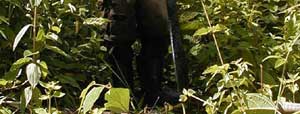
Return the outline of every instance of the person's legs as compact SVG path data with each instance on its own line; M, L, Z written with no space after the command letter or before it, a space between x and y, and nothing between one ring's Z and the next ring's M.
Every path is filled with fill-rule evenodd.
M167 7L166 0L138 0L137 16L138 24L138 30L141 34L141 42L142 48L140 54L137 58L137 68L141 79L142 89L146 92L145 100L145 104L153 105L156 100L160 97L161 89L161 80L163 71L163 67L164 57L167 52L169 40L168 24L167 13Z
M107 29L107 37L105 37L105 44L111 52L108 56L108 60L112 65L112 67L115 73L112 78L113 80L113 86L116 87L128 87L128 86L132 87L133 81L133 75L132 64L133 52L131 46L132 44L135 40L136 22L135 11L135 0L108 0L111 1L109 14L107 16L111 21L108 26Z

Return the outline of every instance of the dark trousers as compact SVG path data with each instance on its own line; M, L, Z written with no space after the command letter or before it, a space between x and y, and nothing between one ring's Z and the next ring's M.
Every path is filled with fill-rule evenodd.
M134 55L131 46L136 39L140 38L142 48L137 58L137 70L141 80L142 89L146 92L145 102L149 104L154 103L158 96L161 89L161 80L163 67L164 57L167 52L168 48L169 40L168 23L167 4L166 0L111 0L111 6L107 17L113 21L109 24L107 32L109 37L106 38L107 46L112 50L108 58L116 74L113 78L113 86L133 87L133 72L132 63ZM122 82L118 77L125 78L127 82Z

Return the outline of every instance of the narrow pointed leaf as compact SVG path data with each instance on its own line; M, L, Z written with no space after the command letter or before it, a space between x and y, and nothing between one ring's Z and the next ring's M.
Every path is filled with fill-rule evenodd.
M20 41L30 26L33 26L30 24L26 25L19 31L19 32L15 38L13 46L13 51L14 51Z
M55 46L46 46L46 48L52 51L62 55L66 57L71 57L69 55L59 48Z
M25 104L26 108L27 106L31 100L32 96L32 91L31 87L28 87L24 89L24 94L25 92L24 96L25 94L25 102L26 100Z
M7 38L3 31L1 29L0 31L0 35L6 40L7 40Z

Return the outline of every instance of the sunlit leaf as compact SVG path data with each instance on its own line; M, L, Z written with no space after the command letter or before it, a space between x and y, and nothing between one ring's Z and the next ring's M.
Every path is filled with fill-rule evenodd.
M202 36L207 34L211 32L211 29L209 28L201 28L199 29L195 32L193 36L195 37L198 36Z
M14 80L19 72L20 68L24 65L30 62L32 59L28 57L24 57L26 58L21 58L12 64L12 65L8 73L5 74L4 79L9 80Z
M33 54L30 50L26 50L23 52L23 56L26 57L27 57L39 54L39 51L37 51L34 53Z
M44 78L46 78L48 74L49 70L48 72L48 67L46 62L44 61L42 61L38 64L41 66L42 76Z
M83 107L83 112L84 114L90 110L91 110L94 104L99 97L101 93L104 88L105 87L95 87L90 90L92 91L89 91L85 98L84 103L83 101L83 105L82 109Z
M84 24L89 25L100 26L104 24L109 22L109 20L104 18L87 18L89 19L85 19L83 23Z
M94 81L92 81L81 93L80 98L85 98L86 94L90 88L91 87L97 83Z
M50 114L45 110L47 109L41 108L35 108L34 111L36 114Z
M246 96L246 103L248 108L246 110L247 114L274 114L275 110L276 112L276 107L272 100L265 96L261 94L257 93L248 93ZM241 110L237 110L232 113L234 114L243 114L243 113L239 111Z
M0 79L0 86L5 86L8 82L8 81L4 79Z
M223 31L227 29L227 27L221 24L217 24L217 25L212 27L212 31L215 32Z
M44 42L45 40L45 34L44 29L39 29L36 39L37 42Z
M184 13L180 15L179 21L181 22L185 22L190 20L194 18L200 14L199 12L182 12Z
M53 94L54 97L59 98L63 97L65 94L65 93L57 91L56 90Z
M274 68L278 68L279 67L286 63L286 60L284 58L280 58L276 60Z
M121 88L111 88L105 95L105 100L108 102L104 104L106 109L110 110L117 113L125 112L129 112L129 101L130 103L129 89Z
M42 95L38 98L41 100L47 100L51 97L47 95L46 95Z
M28 87L24 89L25 100L26 102L25 106L27 107L27 106L31 100L32 96L32 92L33 94L32 89L31 87Z
M26 70L27 78L32 87L35 88L35 87L39 82L41 75L41 71L39 66L34 63L31 63L27 65Z
M13 51L14 51L20 41L30 26L32 26L32 24L27 24L29 25L25 25L19 32L15 38L13 46Z
M56 32L56 33L60 33L61 29L60 28L56 26L52 26L51 29L52 30Z

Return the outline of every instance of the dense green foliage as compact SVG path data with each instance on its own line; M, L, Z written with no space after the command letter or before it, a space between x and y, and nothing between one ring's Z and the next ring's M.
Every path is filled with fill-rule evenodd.
M300 1L296 0L177 0L179 8L179 19L183 37L183 44L188 60L190 84L189 88L183 90L180 100L183 103L173 106L168 106L161 108L162 112L172 112L181 113L185 110L189 113L240 113L244 111L248 113L274 113L276 105L275 101L300 102L299 96L300 48ZM129 98L129 90L110 87L110 77L113 72L103 58L107 51L103 44L102 25L110 21L102 18L98 0L1 0L0 5L0 113L9 114L14 112L19 113L67 113L67 111L85 113L98 113L107 109L117 112L126 112L132 108L134 113L141 111L143 107L128 104ZM166 85L173 87L175 80L170 57L166 56L167 63L164 75ZM97 98L107 100L107 103L96 103ZM135 43L133 47L138 51L139 44ZM119 99L121 93L124 99Z

